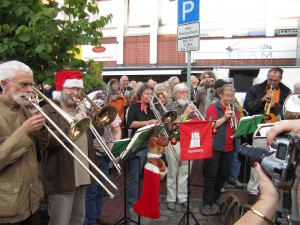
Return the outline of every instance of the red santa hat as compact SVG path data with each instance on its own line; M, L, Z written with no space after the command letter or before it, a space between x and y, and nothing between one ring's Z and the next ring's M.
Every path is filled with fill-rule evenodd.
M65 70L61 70L56 73L55 89L52 93L53 100L59 100L61 97L61 92L62 88L66 87L69 88L77 87L79 88L83 88L82 73L78 71Z

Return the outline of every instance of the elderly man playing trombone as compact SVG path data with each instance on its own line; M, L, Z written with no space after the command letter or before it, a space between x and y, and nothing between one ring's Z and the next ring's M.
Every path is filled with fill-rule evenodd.
M179 203L186 207L187 207L187 190L188 168L188 161L181 161L181 166L169 148L166 152L166 157L168 164L167 187L167 204L169 210L174 211L176 207L175 203L177 197ZM189 91L187 86L183 82L174 86L173 92L174 98L177 100L165 106L168 111L176 111L177 115L177 119L170 124L168 124L168 128L172 129L172 124L180 123L184 119L191 119L196 117L194 114L196 110L196 106L192 103L189 104L188 99L187 101ZM180 143L178 138L178 142L173 146L177 155L180 155ZM192 208L191 204L188 205Z
M45 123L45 119L38 110L32 108L30 114L26 107L31 106L29 100L32 91L33 79L33 71L26 65L18 61L9 61L0 64L0 82L4 92L0 96L0 196L0 224L24 224L39 225L39 214L38 210L40 201L43 196L43 191L41 182L38 173L36 150L47 147L49 140L48 131L42 127Z
M74 158L76 157L84 165L88 167L88 161L80 154L78 150L74 150L66 140L61 138L61 141L74 152L75 157L72 157L57 139L51 138L49 147L45 151L42 158L43 172L44 177L43 184L45 191L49 196L49 206L48 210L50 218L49 225L83 225L85 216L85 198L86 186L92 182L89 174ZM56 73L55 90L52 95L55 104L61 108L66 114L73 117L77 121L81 121L85 116L82 110L78 110L76 99L80 99L83 86L82 73L78 71L71 71L63 70ZM80 136L74 143L83 153L95 162L95 152L93 144L93 135L88 131ZM44 106L44 111L57 126L65 133L70 133L70 124L68 124L60 113L48 104ZM76 136L79 131L74 128L72 136ZM63 135L57 134L58 138Z

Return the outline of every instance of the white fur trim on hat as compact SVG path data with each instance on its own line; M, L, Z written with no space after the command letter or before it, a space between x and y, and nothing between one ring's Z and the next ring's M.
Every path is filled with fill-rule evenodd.
M83 80L79 79L66 79L63 85L63 87L71 88L74 87L83 88Z
M58 101L61 99L61 91L53 91L52 94L52 99Z

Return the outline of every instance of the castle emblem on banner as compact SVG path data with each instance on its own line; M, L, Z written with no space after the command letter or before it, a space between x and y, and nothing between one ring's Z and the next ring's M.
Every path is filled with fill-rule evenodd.
M190 150L192 148L199 148L200 146L200 132L198 131L194 131L192 132L191 133L190 146Z

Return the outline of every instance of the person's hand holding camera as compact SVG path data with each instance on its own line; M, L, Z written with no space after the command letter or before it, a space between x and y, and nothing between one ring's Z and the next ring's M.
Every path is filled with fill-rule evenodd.
M279 203L280 198L279 193L268 176L264 173L259 163L255 162L254 165L259 179L259 183L260 195L259 200L248 210L246 214L241 217L235 224L238 225L259 225L268 224L272 221L275 216Z
M278 134L285 132L289 132L291 131L297 134L300 139L300 121L299 119L297 120L282 120L269 129L266 134L267 136L267 141L268 145L271 145Z

